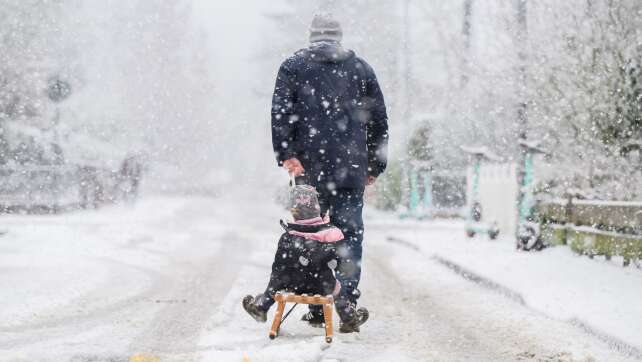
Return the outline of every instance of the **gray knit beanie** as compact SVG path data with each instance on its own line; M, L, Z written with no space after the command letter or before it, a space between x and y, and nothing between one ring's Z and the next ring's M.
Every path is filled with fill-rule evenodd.
M343 36L343 32L339 21L335 19L331 13L319 13L314 16L309 30L310 34L310 42L313 43L321 41L332 41L341 42Z
M297 185L290 191L290 199L289 201L291 212L295 220L305 220L320 217L320 207L318 199L318 193L314 187L307 185Z

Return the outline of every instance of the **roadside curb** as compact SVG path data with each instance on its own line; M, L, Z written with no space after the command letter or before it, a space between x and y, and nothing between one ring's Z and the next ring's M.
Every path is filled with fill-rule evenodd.
M389 242L398 244L411 249L415 251L420 251L419 247L413 243L407 241L396 237L389 236L385 239Z
M445 266L464 278L486 288L494 291L524 306L527 306L525 300L521 294L506 287L471 271L452 261L435 254L433 254L432 259Z

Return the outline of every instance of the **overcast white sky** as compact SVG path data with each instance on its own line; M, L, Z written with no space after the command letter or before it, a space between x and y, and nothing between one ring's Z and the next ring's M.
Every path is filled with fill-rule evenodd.
M194 0L195 20L201 24L208 34L208 40L213 57L212 58L217 64L216 68L224 79L234 80L243 75L236 72L240 69L248 69L252 66L250 62L260 40L261 28L265 23L262 14L268 2L258 0L226 1ZM248 67L241 67L244 63Z
M243 178L259 177L252 173L264 175L262 177L278 176L280 173L274 162L270 145L269 122L271 95L273 83L257 85L257 72L261 70L260 66L265 63L257 62L257 58L264 51L260 45L270 41L270 35L266 32L271 26L264 15L266 9L278 6L279 1L246 0L238 1L224 1L194 0L194 15L197 27L201 25L207 34L211 63L210 70L214 79L218 82L216 94L219 111L219 131L235 137L229 137L223 142L231 142L230 146L221 148L225 150L238 149L239 143L243 143L243 154L224 154L219 156L246 171L255 170ZM268 76L270 80L275 77L280 59L274 59L275 65ZM257 99L255 91L265 93L265 97Z

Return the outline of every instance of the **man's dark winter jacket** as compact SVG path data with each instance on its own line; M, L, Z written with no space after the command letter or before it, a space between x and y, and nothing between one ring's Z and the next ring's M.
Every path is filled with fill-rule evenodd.
M286 160L296 156L302 163L310 184L318 188L363 188L368 175L377 176L386 168L388 130L386 109L382 93L373 69L362 59L356 57L353 51L343 49L339 43L321 42L297 52L281 65L276 82L272 107L272 140L275 153L280 166Z

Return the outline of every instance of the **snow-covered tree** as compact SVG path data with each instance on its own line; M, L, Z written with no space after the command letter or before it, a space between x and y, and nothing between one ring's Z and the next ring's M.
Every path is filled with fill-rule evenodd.
M553 162L558 164L557 171L550 176L552 183L564 188L583 188L588 197L619 199L639 197L641 189L626 185L640 183L639 164L630 162L629 155L623 155L622 150L639 136L634 110L640 106L636 96L635 64L640 60L640 17L642 6L638 1L578 1L562 3L554 2L544 4L539 2L531 6L531 56L529 84L531 104L531 132L546 140L554 155Z
M61 24L68 18L64 11L64 1L25 0L25 1L9 0L4 2L0 10L0 68L0 162L5 163L18 160L22 163L44 161L46 145L42 145L37 138L42 137L41 129L51 127L52 116L46 90L48 78L66 71L56 59L57 55L65 52L64 42L59 39L64 28Z

